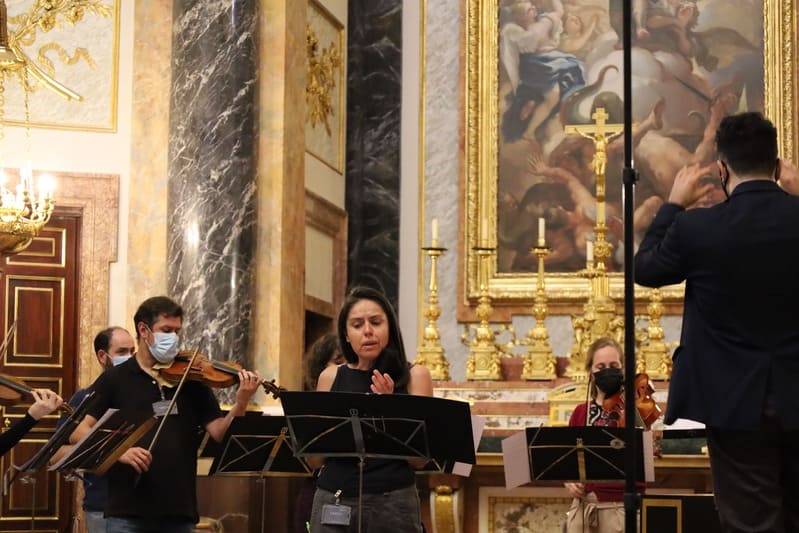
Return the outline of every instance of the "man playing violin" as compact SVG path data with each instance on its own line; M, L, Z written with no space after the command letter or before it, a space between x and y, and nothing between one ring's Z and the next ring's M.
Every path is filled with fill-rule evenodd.
M198 520L196 493L197 452L200 441L200 430L205 429L216 441L221 441L233 418L244 414L248 403L263 381L257 373L242 370L238 376L240 385L236 395L236 402L227 415L223 416L217 400L208 386L198 381L185 382L157 440L148 452L154 431L143 438L139 445L128 449L108 472L108 500L105 513L108 533L190 533ZM84 420L70 438L71 442L78 442L109 408L151 412L161 421L177 388L163 385L158 375L158 368L170 365L177 355L183 310L177 303L167 297L159 296L143 301L134 316L138 345L136 356L103 373L93 385L97 397Z

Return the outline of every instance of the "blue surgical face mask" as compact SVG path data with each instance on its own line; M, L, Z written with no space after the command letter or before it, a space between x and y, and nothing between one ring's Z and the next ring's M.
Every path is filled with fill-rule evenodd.
M178 352L179 339L177 333L173 332L169 333L159 332L153 332L154 342L152 345L148 344L149 352L157 362L161 364L171 364L174 360Z
M112 364L114 367L120 365L124 363L132 357L131 353L126 355L114 356L111 357L112 361Z

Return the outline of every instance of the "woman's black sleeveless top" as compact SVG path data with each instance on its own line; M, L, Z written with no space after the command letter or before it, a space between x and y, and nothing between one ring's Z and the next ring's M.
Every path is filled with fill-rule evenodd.
M366 458L364 467L363 492L372 494L387 492L407 487L415 484L415 473L406 460ZM359 479L358 458L345 458L331 457L326 459L318 480L318 486L333 493L341 489L344 496L357 496ZM370 392L372 371L351 369L345 364L340 366L331 388L331 392L352 392L365 393ZM407 388L403 390L396 390L395 393L407 393Z

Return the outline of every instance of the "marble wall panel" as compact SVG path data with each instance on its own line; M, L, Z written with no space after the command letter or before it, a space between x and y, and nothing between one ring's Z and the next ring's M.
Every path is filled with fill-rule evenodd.
M138 305L147 297L166 293L167 162L171 46L172 0L153 0L149 2L138 2L135 11L135 20L133 68L133 96L131 118L131 160L129 205L121 207L128 210L129 222L127 276L126 318L132 319Z
M346 207L349 217L349 284L360 283L382 288L396 306L398 293L399 235L401 59L402 0L356 0L349 3L348 35L348 75L346 191Z
M465 365L468 349L460 340L462 329L456 320L458 289L458 269L459 207L458 203L460 86L459 82L461 59L461 0L437 0L424 2L423 18L425 35L423 103L424 107L424 211L429 219L439 218L439 244L449 249L437 264L439 296L442 314L438 322L441 335L441 343L449 360L452 379L457 381L465 379ZM426 265L425 280L429 279L429 265Z
M256 217L255 200L255 105L257 81L257 20L256 4L242 0L202 3L187 0L174 2L169 154L167 273L169 290L187 313L181 336L186 347L198 346L215 359L233 361L249 368L251 361L251 329Z

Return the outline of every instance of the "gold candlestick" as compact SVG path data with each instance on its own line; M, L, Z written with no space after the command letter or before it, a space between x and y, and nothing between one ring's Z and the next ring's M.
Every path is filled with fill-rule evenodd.
M466 368L466 380L501 380L500 359L496 345L496 336L489 320L493 312L488 287L488 273L490 260L495 252L495 248L487 247L476 247L475 250L481 263L481 271L485 277L481 279L479 303L476 309L477 316L480 321L476 328L474 337L470 343L470 353L467 359Z
M437 246L437 239L433 238L433 246L421 248L430 259L430 278L428 302L423 313L427 320L427 325L424 330L423 339L417 350L417 357L413 364L422 365L429 369L433 380L450 380L449 363L444 354L444 350L440 343L440 335L437 325L437 321L441 314L441 309L438 303L437 291L437 260L448 249Z
M527 346L527 353L524 359L523 371L521 377L525 380L551 380L556 378L556 361L551 348L545 323L545 319L548 313L544 276L544 259L550 252L550 248L540 245L533 248L532 253L538 257L538 274L536 295L534 300L533 313L536 319L536 325L528 331L525 342Z
M665 335L659 320L664 312L661 293L659 289L652 289L650 296L651 300L647 308L649 315L649 324L646 330L646 339L641 349L641 355L644 371L653 379L669 379L672 366L672 360L668 344L663 341Z

